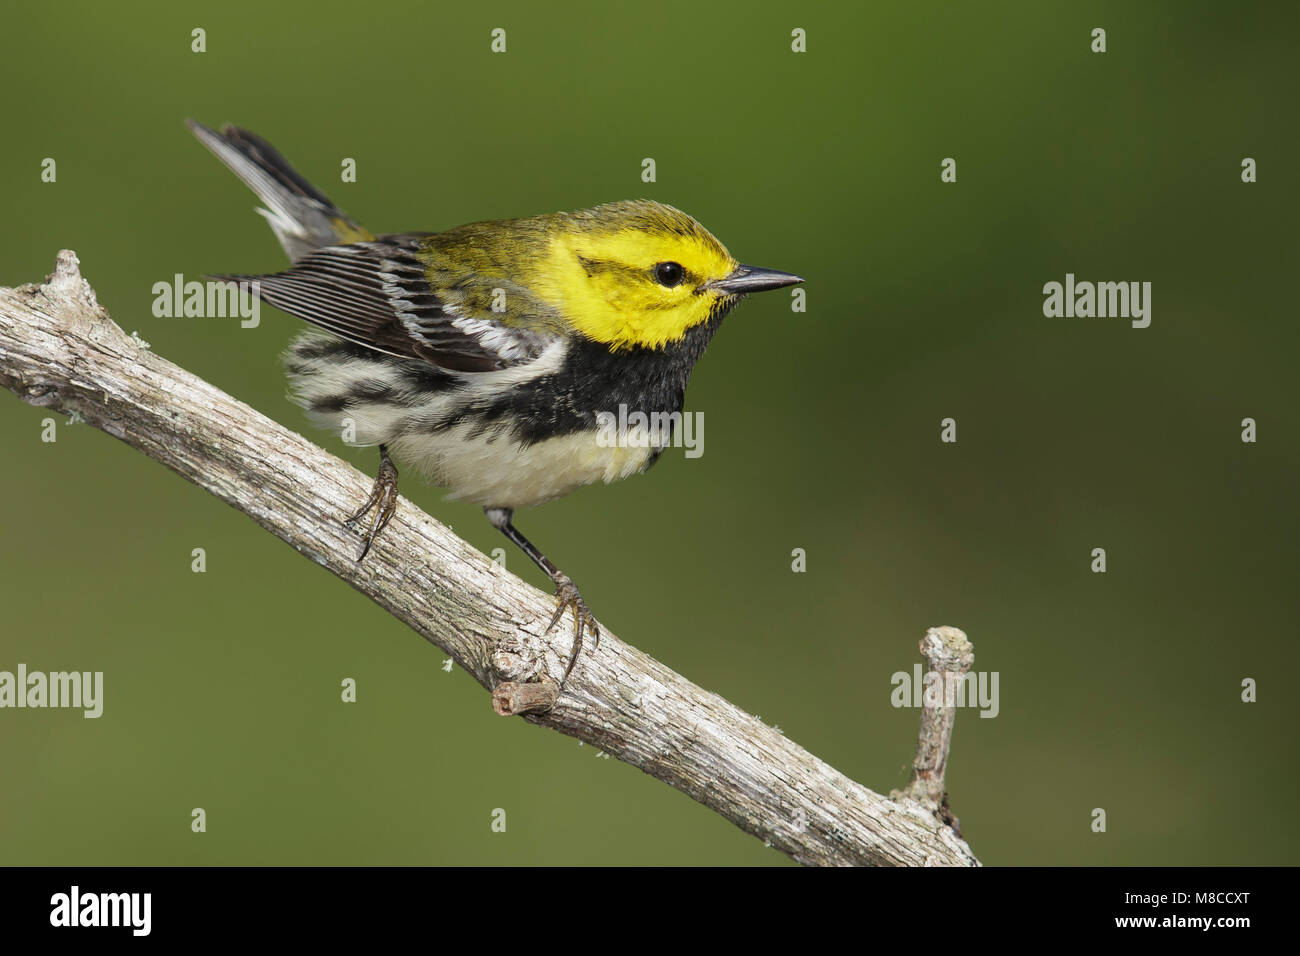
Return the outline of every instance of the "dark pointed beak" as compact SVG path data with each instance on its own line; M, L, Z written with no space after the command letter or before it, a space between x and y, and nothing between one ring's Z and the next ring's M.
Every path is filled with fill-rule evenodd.
M734 271L722 279L707 283L705 288L716 290L731 294L746 294L785 287L804 282L801 277L789 273L746 265L739 265Z

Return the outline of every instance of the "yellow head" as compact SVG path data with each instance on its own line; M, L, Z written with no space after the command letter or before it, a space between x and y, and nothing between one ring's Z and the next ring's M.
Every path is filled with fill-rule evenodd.
M700 223L675 208L652 201L626 201L551 217L545 246L533 264L526 283L532 292L555 308L580 333L615 350L633 347L659 348L681 339L687 331L730 307L742 294L802 282L798 276L740 265Z

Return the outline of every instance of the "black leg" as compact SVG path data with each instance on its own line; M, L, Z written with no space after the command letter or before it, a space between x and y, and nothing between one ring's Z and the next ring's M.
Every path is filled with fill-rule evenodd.
M373 509L374 515L366 532L364 545L357 559L359 563L368 553L375 539L386 527L395 512L398 496L397 480L398 472L390 457L386 445L380 444L379 449L381 455L379 471L374 483L369 497L359 510L348 518L345 523L350 525L356 522Z
M572 580L562 572L512 525L513 509L485 507L485 514L490 522L525 553L537 566L547 574L556 587L557 606L545 633L550 632L560 620L566 608L572 608L574 615L574 640L570 659L561 682L561 688L572 670L583 645L584 630L592 635L594 648L599 648L600 628Z

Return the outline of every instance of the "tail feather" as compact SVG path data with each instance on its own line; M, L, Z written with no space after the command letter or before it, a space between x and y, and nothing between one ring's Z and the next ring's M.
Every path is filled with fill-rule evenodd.
M293 262L319 247L374 239L373 235L346 215L296 171L275 148L255 134L227 125L219 132L193 120L186 120L187 125L197 138L245 183L268 208L256 210L266 218L286 252Z

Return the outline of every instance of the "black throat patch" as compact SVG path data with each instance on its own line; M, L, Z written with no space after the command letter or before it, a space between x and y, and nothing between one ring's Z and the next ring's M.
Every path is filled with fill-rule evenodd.
M561 369L511 390L488 408L478 409L465 419L500 425L514 438L528 444L561 435L596 429L598 414L603 412L618 415L622 405L627 415L637 411L646 415L679 412L683 409L685 390L692 371L735 300L723 303L707 321L689 329L682 339L657 349L635 347L612 351L606 345L581 337L574 339Z

